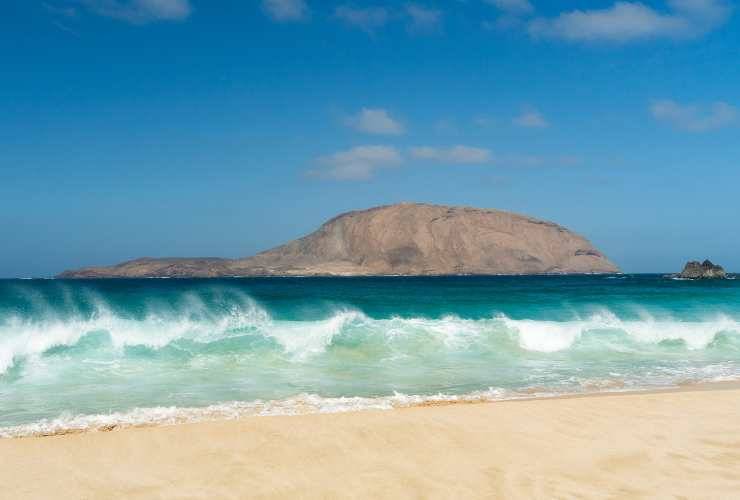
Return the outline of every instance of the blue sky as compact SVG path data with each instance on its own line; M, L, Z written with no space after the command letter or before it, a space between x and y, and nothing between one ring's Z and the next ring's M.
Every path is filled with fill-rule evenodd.
M140 256L246 256L309 232L338 212L403 200L499 208L554 220L588 237L627 272L677 271L685 260L707 257L740 271L740 21L734 3L722 0L612 1L461 0L404 2L311 0L46 0L6 4L0 39L4 63L0 99L0 222L3 235L0 276L44 276L81 265L108 264Z

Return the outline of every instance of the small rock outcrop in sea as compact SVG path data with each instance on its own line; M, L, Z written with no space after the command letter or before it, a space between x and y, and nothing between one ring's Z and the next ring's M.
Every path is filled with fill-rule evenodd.
M716 265L706 259L704 262L695 261L691 261L686 264L682 272L677 274L675 277L686 279L722 279L727 277L726 273L722 266Z
M314 232L304 237L248 258L236 259L199 258L139 259L108 267L94 267L62 273L61 278L119 277L297 276L312 275L353 276L373 275L544 274L616 273L620 270L586 239L557 224L499 210L411 203L404 203L345 213L331 219Z

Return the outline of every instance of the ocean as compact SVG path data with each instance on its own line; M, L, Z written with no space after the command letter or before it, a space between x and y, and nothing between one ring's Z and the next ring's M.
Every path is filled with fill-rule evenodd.
M680 281L657 275L598 275L580 276L288 278L66 280L0 280L0 437L34 435L144 424L161 424L236 417L395 408L429 402L495 400L610 391L642 390L740 378L740 280Z

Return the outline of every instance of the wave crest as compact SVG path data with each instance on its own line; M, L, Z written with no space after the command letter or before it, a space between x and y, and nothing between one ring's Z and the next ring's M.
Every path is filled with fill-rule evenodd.
M703 349L711 346L719 334L727 333L734 334L740 333L740 326L737 321L726 316L721 316L703 321L695 321L659 320L646 315L639 321L621 319L609 311L604 311L583 320L561 322L532 320L514 320L504 316L497 317L507 328L517 333L520 345L523 349L544 352L555 352L571 348L586 335L597 336L605 336L616 333L621 334L633 343L654 345L667 341L680 341L690 349Z
M368 356L413 356L428 352L442 354L465 350L477 350L484 354L497 352L515 356L525 353L555 353L572 349L586 349L623 352L638 349L642 346L660 346L675 340L690 350L713 348L740 350L740 342L734 341L740 332L738 320L725 316L697 321L682 321L671 319L656 319L647 315L639 320L622 320L607 309L584 319L557 321L511 318L502 314L484 319L466 319L451 315L439 318L402 318L374 319L357 310L342 309L323 319L302 321L275 319L249 296L239 293L209 303L197 295L187 295L175 305L151 304L138 315L116 312L109 304L95 297L90 300L90 312L82 313L74 307L68 315L57 314L50 308L33 316L10 316L0 323L0 375L8 371L18 360L39 357L57 347L78 345L90 333L104 333L112 346L125 354L125 347L142 346L156 351L178 342L210 344L233 338L256 337L269 341L293 362L307 362L330 351L364 350ZM252 344L247 343L239 348L249 349Z
M13 315L0 322L0 374L5 373L19 359L32 358L43 354L53 348L76 345L89 334L103 332L116 349L132 346L142 346L159 349L177 340L186 339L202 343L212 342L230 336L266 328L272 321L269 314L248 296L242 294L216 310L208 307L203 300L195 295L185 295L182 305L151 307L140 316L117 313L105 302L97 298L90 299L91 312L84 314L77 307L67 308L72 314L61 314L50 306L37 303L34 316Z

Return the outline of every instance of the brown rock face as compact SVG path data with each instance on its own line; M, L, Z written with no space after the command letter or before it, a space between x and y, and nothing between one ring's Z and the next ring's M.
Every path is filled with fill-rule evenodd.
M723 279L727 277L726 273L722 266L716 265L708 260L701 263L697 261L691 261L686 264L682 272L674 276L685 279Z
M217 258L140 258L135 260L128 261L112 266L83 268L83 269L66 271L56 276L60 278L136 278L159 277L208 277L233 276L231 269L232 260Z
M282 275L392 275L507 274L569 273L614 273L620 270L585 239L556 224L497 210L405 203L346 213L328 221L312 234L249 258L232 260L218 259L141 259L106 268L93 268L64 272L61 277L225 276Z

